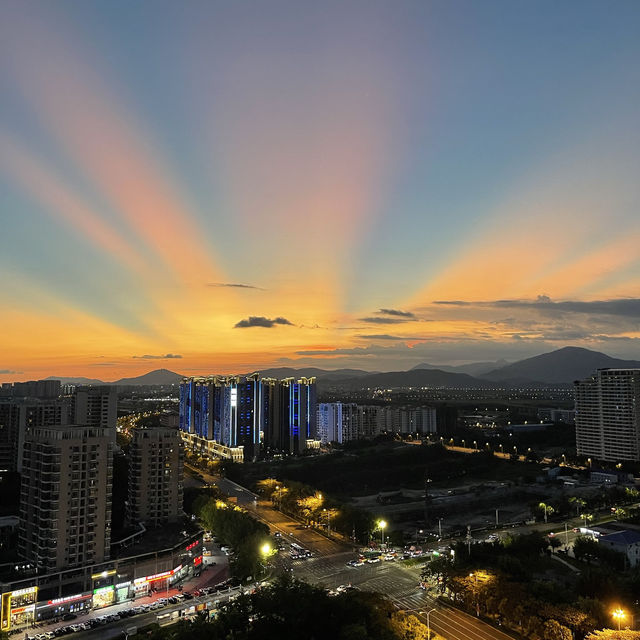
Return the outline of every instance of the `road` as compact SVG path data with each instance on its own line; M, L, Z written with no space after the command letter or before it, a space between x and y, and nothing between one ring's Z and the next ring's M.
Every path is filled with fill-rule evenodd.
M269 526L272 532L280 532L283 539L294 541L313 552L312 558L290 562L294 575L303 580L332 589L342 584L351 584L363 590L378 592L387 596L401 609L412 612L426 624L428 611L435 609L428 617L432 629L448 640L514 640L512 636L440 601L419 587L420 567L407 567L402 561L392 561L367 564L357 567L348 567L346 563L358 556L354 546L341 541L331 540L314 530L303 528L298 522L274 509L269 501L260 500L255 494L224 478L212 478L210 482L216 482L223 493L237 498L238 502Z

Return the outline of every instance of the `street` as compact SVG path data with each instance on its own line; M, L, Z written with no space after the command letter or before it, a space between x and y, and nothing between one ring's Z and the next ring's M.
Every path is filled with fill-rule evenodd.
M212 478L223 492L236 498L238 502L270 527L272 533L280 532L283 539L294 541L313 552L313 558L292 561L291 566L295 576L305 581L332 589L342 584L350 583L362 590L382 593L388 597L401 609L411 612L427 624L427 611L435 610L428 616L431 628L448 640L513 640L512 636L446 604L439 601L419 587L420 566L408 567L400 561L388 561L354 567L347 566L347 562L357 557L356 547L346 543L330 540L314 529L306 528L298 522L274 509L270 502L258 499L256 495L225 478Z

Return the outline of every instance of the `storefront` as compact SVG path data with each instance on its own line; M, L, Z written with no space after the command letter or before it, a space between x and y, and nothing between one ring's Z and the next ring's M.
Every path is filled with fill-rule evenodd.
M116 602L122 602L130 599L133 597L133 593L131 593L132 587L131 581L126 581L115 584L115 596Z
M114 585L110 585L93 590L93 608L99 608L103 607L108 606L114 603L115 599L115 589Z
M16 626L33 623L35 619L35 604L37 600L37 595L38 587L34 586L2 594L0 617L0 629L5 632Z
M134 589L135 597L142 597L151 593L170 589L180 578L184 566L180 565L172 570L163 572L149 576L142 577L134 579Z
M71 612L75 614L91 609L92 595L93 594L89 593L68 596L50 600L44 603L38 604L36 610L36 621L60 617Z

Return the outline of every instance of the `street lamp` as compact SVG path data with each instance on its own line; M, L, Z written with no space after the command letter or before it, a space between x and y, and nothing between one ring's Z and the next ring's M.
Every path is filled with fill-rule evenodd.
M378 527L381 531L381 538L382 544L384 547L384 529L386 528L387 524L385 520L380 520L378 523Z
M426 615L427 619L427 640L430 640L431 636L430 618L430 614L435 611L436 611L436 608L432 608L434 609L429 610Z
M618 624L618 629L620 632L621 628L621 622L626 616L626 615L625 611L620 608L618 608L612 612L612 616L617 620Z

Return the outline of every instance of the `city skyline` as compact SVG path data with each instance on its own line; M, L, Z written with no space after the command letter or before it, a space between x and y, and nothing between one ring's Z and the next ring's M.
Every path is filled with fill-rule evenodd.
M640 359L640 189L637 178L640 155L638 4L465 2L354 3L271 2L253 6L219 3L4 3L0 11L0 85L4 97L0 118L0 194L4 221L0 249L3 338L0 353L0 381L35 379L52 375L115 379L163 367L189 374L214 370L225 373L275 366L393 370L425 362L443 364L528 357L568 345L582 346L622 358Z

